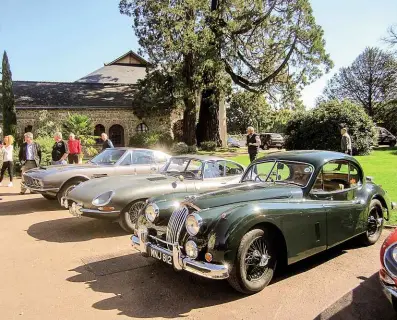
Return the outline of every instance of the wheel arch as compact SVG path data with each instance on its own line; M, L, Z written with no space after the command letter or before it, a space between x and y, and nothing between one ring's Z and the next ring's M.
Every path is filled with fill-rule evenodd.
M71 181L76 180L83 181L87 181L90 179L86 176L82 175L76 175L78 176L74 176L64 181L61 185L59 189L60 190L62 189L65 184Z
M383 208L384 209L386 210L387 216L388 217L384 217L384 211L383 209L381 213L382 214L382 218L384 218L387 222L389 219L389 212L388 208L387 203L383 196L379 194L375 194L371 199L371 201L374 200L378 200L381 204Z

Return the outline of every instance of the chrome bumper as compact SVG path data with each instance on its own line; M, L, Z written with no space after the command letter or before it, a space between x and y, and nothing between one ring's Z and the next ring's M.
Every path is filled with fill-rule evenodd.
M71 205L69 205L69 201L67 198L63 197L61 199L61 204L64 208L69 210L69 213L73 215L73 216L80 217L85 213L90 214L102 214L100 215L107 214L120 214L120 210L110 211L104 211L93 209L89 209L83 208L82 204L81 204L74 202L73 201Z
M22 187L23 187L32 191L39 192L52 192L57 193L59 190L59 188L52 188L36 187L29 186L22 182L21 183Z
M391 285L389 285L386 283L381 279L379 279L379 280L381 284L385 295L389 301L393 306L394 308L394 301L396 301L397 297L397 289L395 286Z
M147 231L140 229L138 231L138 236L133 235L131 238L133 246L140 251L143 255L148 256L150 255L149 249L152 248L165 254L172 256L172 264L175 270L179 271L184 270L197 275L207 278L219 280L228 278L229 274L228 265L223 265L213 264L194 260L188 257L183 255L180 250L178 245L173 245L173 250L171 251L153 244L147 241Z

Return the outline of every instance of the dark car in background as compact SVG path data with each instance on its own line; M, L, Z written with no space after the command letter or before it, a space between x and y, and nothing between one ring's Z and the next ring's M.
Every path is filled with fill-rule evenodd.
M382 127L377 127L378 133L378 145L390 145L388 146L393 147L396 145L396 140L397 142L396 136L395 136L386 129Z
M282 135L278 133L264 133L260 134L261 143L261 147L264 151L270 148L275 148L282 149L284 146L284 139Z

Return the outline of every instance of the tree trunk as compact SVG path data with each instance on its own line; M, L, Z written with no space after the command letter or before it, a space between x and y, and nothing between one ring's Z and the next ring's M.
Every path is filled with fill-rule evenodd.
M199 115L199 121L197 125L197 129L196 134L198 147L204 141L215 141L219 147L221 143L219 132L219 95L216 88L209 89L203 90L201 97L201 103Z
M192 78L193 78L193 53L189 53L184 56L184 60L183 73L186 86L184 96L184 104L185 106L183 122L183 140L189 147L196 144L195 134L196 116L196 97L194 85Z

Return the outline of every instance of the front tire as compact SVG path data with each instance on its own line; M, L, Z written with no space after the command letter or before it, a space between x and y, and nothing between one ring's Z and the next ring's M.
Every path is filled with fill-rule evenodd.
M373 199L370 204L368 217L367 228L365 234L363 234L361 239L363 244L367 246L375 244L378 240L381 234L383 229L384 221L382 213L382 205L379 200Z
M45 199L50 200L56 200L57 198L57 197L52 195L46 194L41 194Z
M140 212L143 208L145 205L145 199L141 199L136 201L135 201L129 205L121 212L119 222L120 226L127 232L129 233L133 233L135 228L136 223Z
M71 180L66 182L62 187L57 194L57 198L60 205L62 206L62 205L61 201L62 197L66 197L70 191L72 191L76 186L85 181L86 180L78 179L73 179Z
M264 289L269 284L273 277L277 261L276 253L273 239L275 238L269 229L255 229L246 233L242 239L239 246L235 263L230 273L228 280L229 284L236 290L245 294L254 294Z

